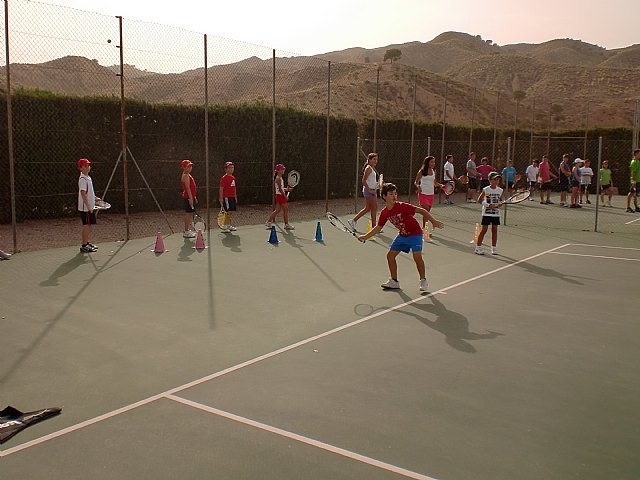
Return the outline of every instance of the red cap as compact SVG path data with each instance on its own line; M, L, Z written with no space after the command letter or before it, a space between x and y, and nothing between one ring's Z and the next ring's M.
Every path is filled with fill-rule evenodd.
M193 164L190 160L186 159L185 159L180 162L180 163L183 168L185 168Z
M275 170L277 171L281 170L285 170L285 166L282 164L278 164L275 166Z
M226 168L230 166L234 166L234 163L229 161L224 163L224 167Z
M85 165L91 165L92 163L92 162L85 158L80 158L77 163L77 167L79 170Z

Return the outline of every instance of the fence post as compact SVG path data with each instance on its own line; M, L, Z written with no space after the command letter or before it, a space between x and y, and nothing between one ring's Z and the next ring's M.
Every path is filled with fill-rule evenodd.
M357 213L358 188L359 172L359 158L361 146L361 139L358 135L357 140L356 158L355 167L355 181L354 186L355 184L354 205L354 214Z
M415 129L416 96L417 94L416 90L417 88L417 75L414 75L413 96L413 102L411 122L411 139L410 150L409 173L409 181L408 186L409 190L408 195L408 203L411 203L412 191L413 193L412 182L413 161L414 153Z
M124 70L123 23L123 16L117 16L119 23L119 45L118 45L120 56L120 88L121 92L120 101L121 144L123 167L123 184L125 208L125 216L126 234L125 238L128 242L130 238L130 226L128 186L127 151L126 126L125 99L124 86Z
M331 100L331 60L328 63L327 88L327 106L326 129L326 157L325 180L325 214L329 209L329 169L330 147L330 122Z
M506 227L507 223L507 214L508 204L504 202L504 208L503 223ZM503 184L505 188L507 197L509 193L508 186L508 172L507 174L507 179L503 178ZM507 152L511 152L511 137L508 137L507 142ZM506 193L504 191L503 193L503 199L505 198L504 194ZM507 166L506 162L505 164L505 168ZM507 156L507 161L508 159L508 154Z
M272 208L275 208L275 197L274 193L275 189L275 178L273 174L275 170L276 158L276 51L274 48L272 51L272 151L271 188Z
M598 142L598 160L596 188L595 216L594 232L598 232L599 201L600 195L599 193L601 185L600 182L600 175L599 173L601 168L602 154L602 136L600 136ZM588 188L589 184L585 187Z
M7 134L8 154L9 170L10 198L13 241L13 252L17 252L17 229L16 206L15 183L14 161L13 138L13 133L11 87L10 64L9 29L9 1L5 0L5 16L4 20L5 28L5 46L6 68L6 74L7 90L6 94L7 100Z
M207 223L205 224L211 228L210 199L210 176L209 153L209 127L208 116L209 108L208 85L208 49L207 34L204 34L204 124L205 158L206 197Z

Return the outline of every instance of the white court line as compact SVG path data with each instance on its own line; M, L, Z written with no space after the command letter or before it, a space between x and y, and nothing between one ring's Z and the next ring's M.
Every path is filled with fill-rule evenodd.
M341 331L355 326L390 312L400 309L417 302L467 284L525 262L571 245L572 244L564 244L553 248L473 277L427 295L421 296L398 305L386 309L317 335L308 338L271 352L262 355L225 369L139 401L104 414L30 441L5 450L0 450L0 458L20 451L73 432L153 402L159 399L179 392L268 359Z
M625 250L640 251L640 248L627 247L609 246L604 245L588 244L579 244L573 243L565 245L567 246L591 247L592 247L608 249L614 249Z
M635 261L640 262L640 259L620 257L604 256L598 255L580 254L576 253L554 252L548 252L556 255L562 255L573 256L586 257L595 258L610 259L628 261Z
M640 221L640 218L638 218L636 219L625 223L625 225L628 225L634 223L638 221Z
M410 478L420 480L437 480L434 478L396 466L354 452L285 430L221 410L196 402L172 395L167 395L166 398L203 411L210 413L253 427L315 447L376 467Z

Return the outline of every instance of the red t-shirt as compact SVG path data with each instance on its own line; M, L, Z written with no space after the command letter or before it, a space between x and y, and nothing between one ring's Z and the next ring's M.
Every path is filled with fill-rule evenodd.
M383 227L388 219L399 231L399 235L406 236L420 235L423 233L419 223L414 217L416 207L408 203L398 201L394 204L393 208L389 211L386 206L381 212L378 221L378 226Z
M481 180L488 180L488 176L490 172L495 171L496 171L495 168L490 165L486 164L482 164L478 166L477 165L476 169L481 175Z
M544 183L549 182L551 179L550 171L550 167L548 162L541 162L539 166L539 170L538 175L542 181Z
M223 198L236 198L236 187L235 176L226 174L221 177L220 181L220 185L223 189Z
M196 197L196 186L194 178L190 175L189 176L189 180L190 190L193 198L195 199ZM189 197L188 193L184 184L184 182L182 182L183 189L182 193L182 197L185 198L189 198Z

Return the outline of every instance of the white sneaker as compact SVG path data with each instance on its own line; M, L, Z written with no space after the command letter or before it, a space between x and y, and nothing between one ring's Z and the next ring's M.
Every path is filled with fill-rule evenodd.
M348 221L348 225L355 231L357 231L356 224L357 223L356 220L352 219L351 219L349 220Z
M498 255L498 253L497 248L492 246L491 249L491 254L494 255Z
M422 291L428 291L428 282L426 278L422 279L421 278L419 285L419 290Z
M223 225L225 226L221 227L221 232L229 232L230 230L230 226L228 225Z
M266 229L271 229L272 225L272 222L266 222L265 225Z
M8 253L1 250L0 251L0 259L5 260L7 260L11 258L11 254Z
M285 224L284 229L287 230L295 230L295 227L289 224Z
M183 232L183 238L194 238L196 237L196 233L190 230Z
M474 253L480 255L484 255L484 252L482 246L476 246L474 250Z
M400 285L398 281L390 278L386 283L381 284L382 289L399 289Z
M228 225L228 231L237 231L237 228L236 227L232 225Z
M467 203L476 203L476 201L472 199L467 199Z
M612 205L610 201L608 201L607 204L608 207L612 207Z

